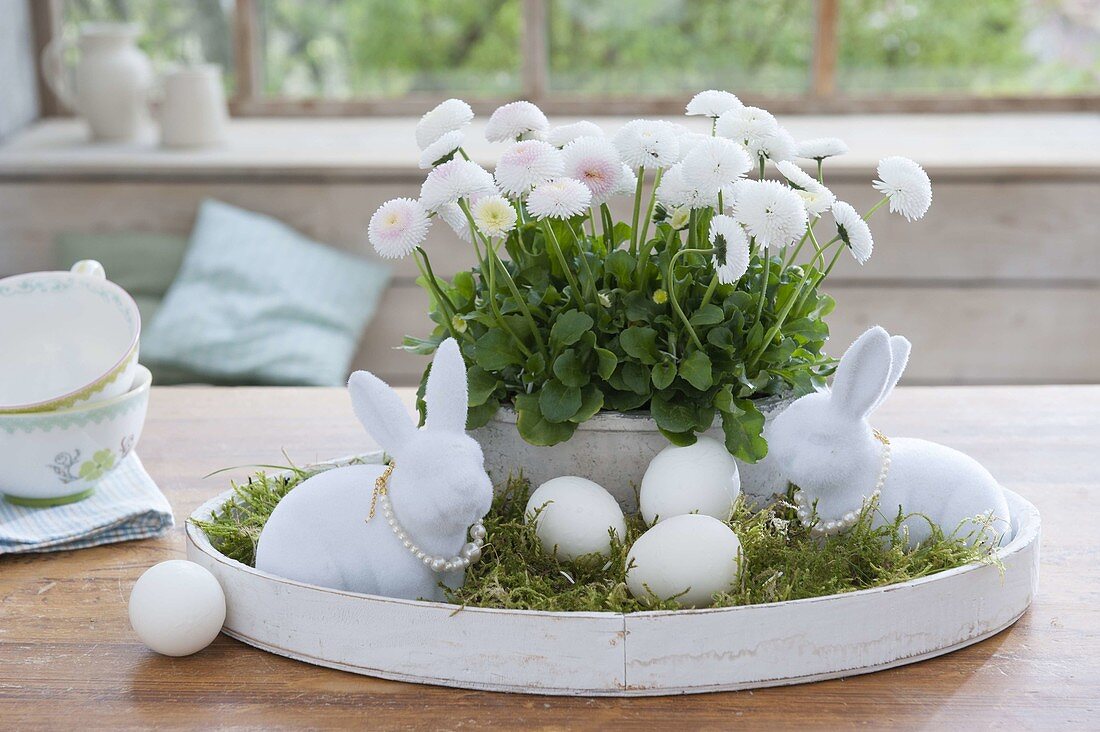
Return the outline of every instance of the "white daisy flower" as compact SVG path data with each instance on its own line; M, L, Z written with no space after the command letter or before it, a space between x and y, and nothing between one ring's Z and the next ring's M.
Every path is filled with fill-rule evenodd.
M372 216L368 225L368 239L378 254L384 259L400 259L406 257L425 240L431 223L427 212L418 200L407 198L396 198L382 204Z
M677 162L679 155L679 141L674 127L669 123L637 119L625 124L615 135L613 140L623 162L633 169L644 167L648 169L669 167Z
M777 127L768 133L750 139L745 146L751 156L757 160L764 157L774 162L792 159L795 155L796 141L784 127Z
M804 171L796 164L786 159L775 164L777 169L788 181L797 194L801 196L808 212L812 215L819 216L829 209L835 201L835 196L830 190Z
M752 163L742 147L727 139L716 137L708 137L693 146L692 150L685 156L681 164L684 181L704 198L712 201L717 199L719 191L729 187L739 178L752 169Z
M706 116L712 118L717 118L727 111L743 106L742 102L733 94L726 91L708 90L696 94L686 106L686 116Z
M464 101L452 98L443 102L422 116L415 129L415 137L419 148L423 150L448 132L463 129L473 120L474 114L470 106Z
M435 213L449 226L459 239L466 243L471 243L473 239L469 220L465 213L457 203L450 203L440 206Z
M637 190L638 178L635 172L628 166L624 163L621 163L621 172L619 185L612 195L617 196L634 196Z
M516 101L502 106L495 110L488 121L485 130L485 136L491 142L514 141L525 135L531 135L540 136L548 130L549 123L544 113L535 105L528 101Z
M718 279L721 284L734 284L747 272L750 260L749 241L742 226L730 216L720 214L712 217L709 233L709 240L715 251L713 261Z
M497 165L495 177L498 186L506 193L515 197L525 195L535 186L561 176L563 172L563 157L561 152L549 143L539 140L524 140L514 144L503 153Z
M540 185L533 189L529 195L526 203L528 211L537 219L553 218L564 219L579 215L590 206L591 193L587 186L579 181L569 178L560 178Z
M704 208L712 204L701 199L697 191L685 181L683 173L683 163L678 163L663 172L661 180L656 190L657 201L667 209L671 210L681 208L689 209Z
M749 106L742 106L727 111L718 118L716 124L716 134L747 146L750 140L757 139L774 132L779 126L774 116L761 108Z
M441 160L450 156L463 144L465 135L462 130L453 130L442 135L435 141L424 148L419 161L419 168L428 170Z
M823 137L810 139L801 141L796 144L796 157L820 161L826 158L846 154L850 150L843 140L833 137Z
M907 220L911 221L922 218L929 208L932 200L932 190L929 177L920 165L908 158L893 156L880 161L877 168L878 180L873 181L873 187L884 195L889 196L889 207L891 212L901 213Z
M861 215L848 203L842 201L838 201L833 204L831 211L837 227L838 234L851 251L856 260L862 265L870 258L873 250L873 238L868 225Z
M515 228L517 220L517 212L504 196L494 195L484 197L475 202L471 208L471 214L476 224L482 233L489 237L502 237Z
M681 161L688 156L694 148L708 140L714 139L711 137L713 136L690 132L679 137Z
M564 162L564 175L582 182L588 187L592 194L592 199L595 204L604 203L617 193L620 186L623 166L614 145L602 137L580 137L567 144L562 151Z
M434 168L428 175L421 188L421 203L429 211L435 211L441 206L447 203L455 203L462 198L470 198L475 195L493 194L498 192L492 176L477 164L463 159L453 159Z
M603 137L604 133L599 126L587 120L583 120L575 123L557 126L548 131L545 138L548 143L560 148L580 137Z
M808 219L806 209L800 196L784 184L772 180L756 181L747 180L737 184L734 206L734 217L740 221L761 246L768 248L785 246L800 238L806 229Z

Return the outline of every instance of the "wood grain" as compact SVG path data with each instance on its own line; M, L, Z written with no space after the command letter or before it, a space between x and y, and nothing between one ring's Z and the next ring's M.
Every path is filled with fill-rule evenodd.
M52 729L71 725L76 712L86 728L201 727L344 727L449 729L491 727L655 729L665 727L723 729L746 723L756 727L991 728L1049 729L1093 726L1100 701L1100 630L1094 610L1100 602L1100 545L1096 542L1100 496L1095 457L1100 438L1100 387L900 388L877 416L877 425L890 434L928 436L972 453L1008 487L1037 505L1044 518L1044 540L1039 599L1015 627L973 647L915 665L846 680L759 691L657 699L571 699L468 692L386 682L309 666L266 654L223 637L201 653L186 659L161 658L145 649L130 632L124 607L134 580L152 563L184 555L181 527L163 538L73 552L0 558L0 720L11 729ZM171 502L177 521L227 485L228 475L201 478L215 469L248 463L284 462L283 449L298 463L371 449L341 389L154 389L147 428L138 451Z

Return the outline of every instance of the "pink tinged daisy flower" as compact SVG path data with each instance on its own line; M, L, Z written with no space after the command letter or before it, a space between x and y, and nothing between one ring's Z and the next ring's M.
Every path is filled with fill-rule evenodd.
M589 207L591 200L591 193L587 187L579 181L569 178L560 178L540 185L533 189L526 201L527 210L537 219L553 218L564 219L579 215Z
M849 150L847 144L841 139L833 137L825 137L805 140L796 143L796 156L800 158L815 160L819 162L827 158L846 154Z
M709 233L709 240L715 251L712 259L720 284L734 284L747 272L750 260L749 241L742 226L730 216L720 214L712 217Z
M443 205L449 203L457 203L459 199L498 193L493 176L475 163L461 159L453 159L434 168L428 175L421 189L421 202L426 209L433 212Z
M500 195L482 197L471 208L472 217L480 231L486 236L491 238L503 236L514 229L517 219L517 213L509 201Z
M524 140L514 144L503 153L498 163L495 173L496 182L502 191L514 197L525 195L535 186L561 176L563 172L563 157L560 151L548 143L540 140Z
M767 248L781 247L792 243L804 234L808 222L807 211L800 196L784 184L772 180L756 181L746 181L737 183L734 207L734 217L744 225L748 233L756 239L757 243Z
M452 98L443 102L424 115L416 126L415 135L418 146L422 151L446 133L465 128L472 120L474 116L472 109L467 103L461 100Z
M871 232L865 220L851 205L842 201L838 201L832 205L831 211L837 227L838 234L843 242L848 246L854 257L861 265L867 262L873 251L873 240Z
M373 214L368 225L368 239L380 257L387 259L400 259L407 256L425 240L430 226L430 220L427 212L418 201L408 198L398 198L386 202Z
M751 141L773 133L779 126L774 116L761 108L749 106L744 106L729 110L721 115L716 122L716 134L747 146Z
M787 160L778 162L776 166L779 171L788 181L790 185L802 198L808 212L814 216L819 216L829 209L836 200L834 195L830 190L800 168L797 164Z
M889 197L889 208L891 212L899 213L910 221L922 218L928 210L932 201L932 190L930 180L927 174L919 164L908 158L895 156L882 159L877 166L878 180L873 181L873 187L884 195Z
M681 162L683 179L691 187L698 191L701 196L709 200L716 200L719 192L727 188L752 168L752 163L742 147L725 138L709 137L695 144Z
M428 169L439 163L444 162L452 156L464 142L464 132L460 130L454 130L444 134L424 149L419 160L419 168Z
M564 162L564 175L580 181L588 187L592 195L592 201L596 204L604 203L616 194L621 183L622 165L615 146L602 137L580 137L567 144L562 151Z
M549 127L549 122L543 112L533 103L526 101L517 101L502 106L493 112L485 128L485 136L491 142L514 141L526 135L540 136L546 132Z
M743 106L742 102L733 94L725 91L713 90L709 90L697 93L686 106L686 116L705 116L716 119L726 112Z
M589 121L580 121L575 123L558 126L550 129L546 134L545 138L548 143L560 148L580 137L603 137L604 133L599 126Z
M472 234L469 220L461 208L457 203L450 203L440 206L435 213L449 226L459 239L466 243L472 243Z
M621 160L633 169L644 167L648 169L661 169L669 167L679 160L679 143L676 131L671 124L639 119L627 123L615 134L613 141L619 152Z

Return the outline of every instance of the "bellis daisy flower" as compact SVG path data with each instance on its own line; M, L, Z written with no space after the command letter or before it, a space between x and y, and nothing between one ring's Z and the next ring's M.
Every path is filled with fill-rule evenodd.
M463 159L453 159L438 166L431 171L422 185L420 201L426 209L433 212L446 203L457 203L459 199L498 192L492 176L477 164Z
M683 208L687 210L705 208L716 204L717 190L712 198L708 198L702 195L700 191L691 185L684 178L683 163L679 163L664 171L662 178L656 190L656 200L667 209L674 210Z
M440 206L435 212L452 230L460 240L466 243L472 243L473 237L469 221L465 213L457 203L450 203Z
M428 169L452 156L458 148L462 146L465 136L463 130L453 130L442 135L436 140L423 149L418 166L422 169Z
M514 197L525 195L535 186L561 176L563 172L563 157L561 152L549 143L539 140L524 140L514 144L502 154L495 172L495 179L501 190Z
M484 197L475 202L471 209L471 214L476 224L482 233L489 237L500 237L505 235L515 227L517 220L517 212L504 196L494 195Z
M564 161L564 175L580 181L590 189L594 204L604 203L617 193L620 186L623 166L614 145L602 137L580 137L568 143L562 150Z
M932 190L929 177L921 166L908 158L895 156L886 158L880 161L877 168L878 180L873 181L873 187L884 195L889 197L889 211L899 213L910 221L922 218L930 207L932 199Z
M773 133L779 126L774 116L761 108L749 106L743 106L729 110L721 115L716 122L716 134L747 146L750 141Z
M407 256L425 240L430 226L430 220L424 207L416 200L408 198L398 198L386 202L373 214L368 225L368 239L380 257L387 259L399 259Z
M707 137L693 146L680 165L685 183L698 191L699 195L711 201L717 200L718 192L728 187L752 168L752 163L742 147L727 139L716 137Z
M833 137L823 137L804 140L797 143L796 148L796 157L814 160L819 162L827 158L845 154L850 150L843 140Z
M518 101L503 105L494 111L487 123L485 130L485 136L491 142L515 141L526 135L540 136L546 132L549 127L549 123L544 113L535 105L528 101Z
M540 185L533 189L529 195L526 203L528 211L537 219L553 218L564 219L579 215L590 206L591 194L587 186L579 181L569 178L560 178Z
M755 181L746 180L737 184L734 206L734 215L761 246L768 248L779 247L790 244L802 236L807 226L807 212L801 197L787 186L773 180Z
M746 148L751 156L758 161L762 156L774 162L792 159L795 155L796 141L785 128L777 126L774 130L758 136L750 138L746 144Z
M547 132L545 138L548 143L560 148L580 137L603 137L604 133L599 126L587 120L583 120L575 123L557 126Z
M631 196L635 195L638 181L636 173L628 166L624 163L621 163L621 172L619 185L612 195L620 195Z
M814 216L819 216L829 209L836 200L834 194L817 180L805 172L796 164L790 161L785 160L777 163L776 166L779 171L788 181L797 194L802 198L808 212Z
M669 167L679 160L679 143L676 131L671 124L639 119L627 123L615 134L613 141L619 152L621 160L634 170L640 167L661 169Z
M713 261L718 279L721 284L734 284L747 272L750 260L749 243L743 227L729 215L720 214L712 217L709 233L709 240L715 251Z
M733 94L726 91L708 90L696 94L686 106L686 116L706 116L712 118L717 118L727 111L743 106L742 102Z
M443 102L422 116L415 129L415 137L419 148L423 150L448 132L464 129L472 121L474 114L470 106L464 101L452 98Z
M868 225L861 215L848 203L842 201L838 201L833 204L831 211L837 227L838 234L843 242L849 247L854 257L861 265L867 262L873 252L873 238Z

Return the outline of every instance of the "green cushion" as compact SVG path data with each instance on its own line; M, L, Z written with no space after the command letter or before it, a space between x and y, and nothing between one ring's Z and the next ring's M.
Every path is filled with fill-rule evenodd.
M142 305L139 296L149 296L159 302L174 280L183 260L188 241L186 237L162 234L129 232L88 234L78 233L65 233L58 236L56 243L59 269L68 269L76 262L83 259L95 259L103 265L109 279L127 290ZM143 322L149 322L146 318L147 313L142 311Z

